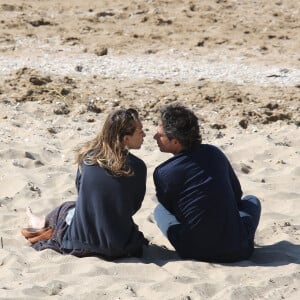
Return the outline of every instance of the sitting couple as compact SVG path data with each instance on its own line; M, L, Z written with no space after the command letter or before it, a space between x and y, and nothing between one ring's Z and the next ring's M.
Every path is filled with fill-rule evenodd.
M161 108L157 131L154 137L160 150L174 155L157 167L153 175L158 203L154 211L154 218L161 231L169 240L181 258L212 262L233 262L249 258L253 252L255 232L259 222L261 208L259 200L254 196L249 195L242 198L242 190L238 179L230 163L224 154L215 146L202 143L197 116L192 111L182 105L168 105ZM145 135L138 113L135 109L120 109L109 114L100 133L93 139L77 150L76 160L78 167L76 182L78 196L76 201L65 202L44 217L35 216L28 207L27 212L31 228L25 228L21 231L37 251L49 248L64 254L71 254L79 257L90 256L97 256L110 260L125 257L142 257L143 247L149 243L131 217L140 209L145 194L147 169L144 162L130 152L130 149L140 149Z

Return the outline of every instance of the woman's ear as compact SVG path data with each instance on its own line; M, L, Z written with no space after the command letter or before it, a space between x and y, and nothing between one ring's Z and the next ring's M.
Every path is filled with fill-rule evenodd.
M126 146L128 145L129 140L129 136L127 135L126 134L123 138L123 145Z

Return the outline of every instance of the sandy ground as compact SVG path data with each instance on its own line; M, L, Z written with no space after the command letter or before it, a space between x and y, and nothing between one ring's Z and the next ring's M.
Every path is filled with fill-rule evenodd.
M300 5L295 1L233 1L228 0L188 1L78 1L47 1L43 0L5 1L0 0L0 233L0 299L183 299L300 299L300 180L300 51ZM230 159L239 177L245 194L255 194L261 199L263 207L262 216L256 238L256 251L249 260L233 264L212 264L180 259L149 217L156 203L152 175L154 167L170 156L159 152L153 140L158 109L162 104L180 102L192 108L200 119L204 142L212 143L222 148ZM44 214L63 201L76 198L74 182L76 167L73 163L74 147L95 135L108 112L116 107L136 107L142 115L147 136L142 149L135 153L146 162L148 169L147 193L142 207L134 219L151 243L142 259L125 259L115 262L108 262L95 258L78 258L61 255L51 251L34 252L20 234L20 228L26 225L25 209L29 204L35 212Z

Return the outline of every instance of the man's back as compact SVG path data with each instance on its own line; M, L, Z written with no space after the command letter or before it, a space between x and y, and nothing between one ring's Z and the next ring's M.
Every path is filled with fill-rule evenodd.
M156 168L154 175L154 180L157 191L157 197L160 203L173 214L181 224L171 226L168 231L168 237L182 258L192 258L210 261L232 261L247 257L252 253L253 247L248 243L246 231L239 215L238 207L242 194L240 184L226 156L217 148L211 145L199 144L190 151L184 151L176 155Z

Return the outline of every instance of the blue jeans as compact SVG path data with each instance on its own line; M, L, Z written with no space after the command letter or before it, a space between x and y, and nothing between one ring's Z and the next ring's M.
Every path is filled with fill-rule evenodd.
M164 235L165 236L167 237L167 232L170 226L178 224L180 224L174 215L169 212L162 204L159 204L155 207L154 212L154 218L157 224L157 225Z
M261 211L261 206L260 202L258 198L252 195L248 195L243 197L239 208L239 214L248 230L249 239L254 240L255 233L260 219ZM167 232L170 226L180 224L174 215L169 212L162 204L158 204L154 210L154 218L159 228L167 238Z
M68 212L65 220L68 225L70 225L74 215L75 211L75 207L73 208L71 208Z
M254 241L254 238L256 230L257 229L261 214L261 206L260 201L256 196L250 195L246 195L248 196L243 197L241 203L239 207L239 214L248 230L249 239L253 241Z

